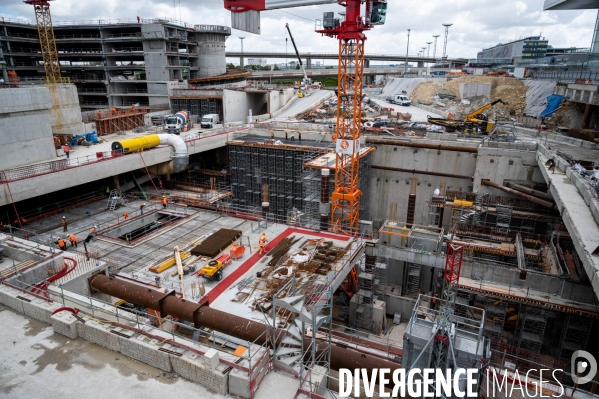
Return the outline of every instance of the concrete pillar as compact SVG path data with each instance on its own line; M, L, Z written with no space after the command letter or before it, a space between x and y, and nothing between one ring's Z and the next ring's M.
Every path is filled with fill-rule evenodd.
M269 202L262 202L262 215L265 219L266 218L268 213L269 213Z
M306 60L306 69L311 69L311 65L312 61L311 57L307 57Z
M586 104L583 116L581 128L583 129L587 129L589 125L591 114L592 113L591 111L592 105L590 104Z
M117 175L113 175L113 184L116 190L121 191L120 185L120 181L118 173Z
M329 195L329 183L330 169L321 169L321 200L319 208L320 218L320 231L329 231L329 217L330 212Z
M370 60L368 59L364 59L364 68L369 68L370 66Z
M8 83L9 81L8 75L7 74L7 70L5 66L3 67L2 68L2 76L4 80L5 83Z
M424 68L424 63L423 61L419 61L417 65L418 68Z
M242 55L240 58L240 67L242 67L243 69L244 65L244 58Z

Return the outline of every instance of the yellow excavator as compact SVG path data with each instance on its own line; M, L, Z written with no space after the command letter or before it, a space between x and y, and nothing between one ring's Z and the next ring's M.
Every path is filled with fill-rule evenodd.
M487 115L482 113L496 104L500 103L504 105L508 105L509 103L499 99L485 105L469 114L463 119L466 121L475 124L478 132L487 134L491 132L495 126L495 122L488 119Z
M494 106L495 104L500 103L507 106L509 103L499 99L489 103L467 115L463 120L457 120L441 118L436 118L428 116L428 122L432 124L443 126L447 132L461 131L464 134L489 134L495 126L495 122L488 119L487 115L483 114L484 111Z

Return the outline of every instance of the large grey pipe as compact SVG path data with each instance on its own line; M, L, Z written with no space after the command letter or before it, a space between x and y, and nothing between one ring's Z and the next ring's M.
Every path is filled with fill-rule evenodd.
M169 134L158 134L160 141L160 145L169 145L174 148L173 163L173 173L184 171L189 163L189 157L187 149L185 142L179 135Z

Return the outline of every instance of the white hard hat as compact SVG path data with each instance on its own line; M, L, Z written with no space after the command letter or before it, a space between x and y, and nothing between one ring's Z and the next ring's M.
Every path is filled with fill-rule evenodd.
M93 227L97 229L99 227L96 225Z
M61 218L65 219L67 217L64 216Z

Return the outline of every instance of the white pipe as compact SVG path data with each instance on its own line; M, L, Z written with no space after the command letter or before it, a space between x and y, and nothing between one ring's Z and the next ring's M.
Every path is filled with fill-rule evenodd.
M182 171L186 169L189 162L189 157L186 144L184 140L180 136L172 134L158 134L160 141L160 145L169 145L174 148L173 165L174 173Z

